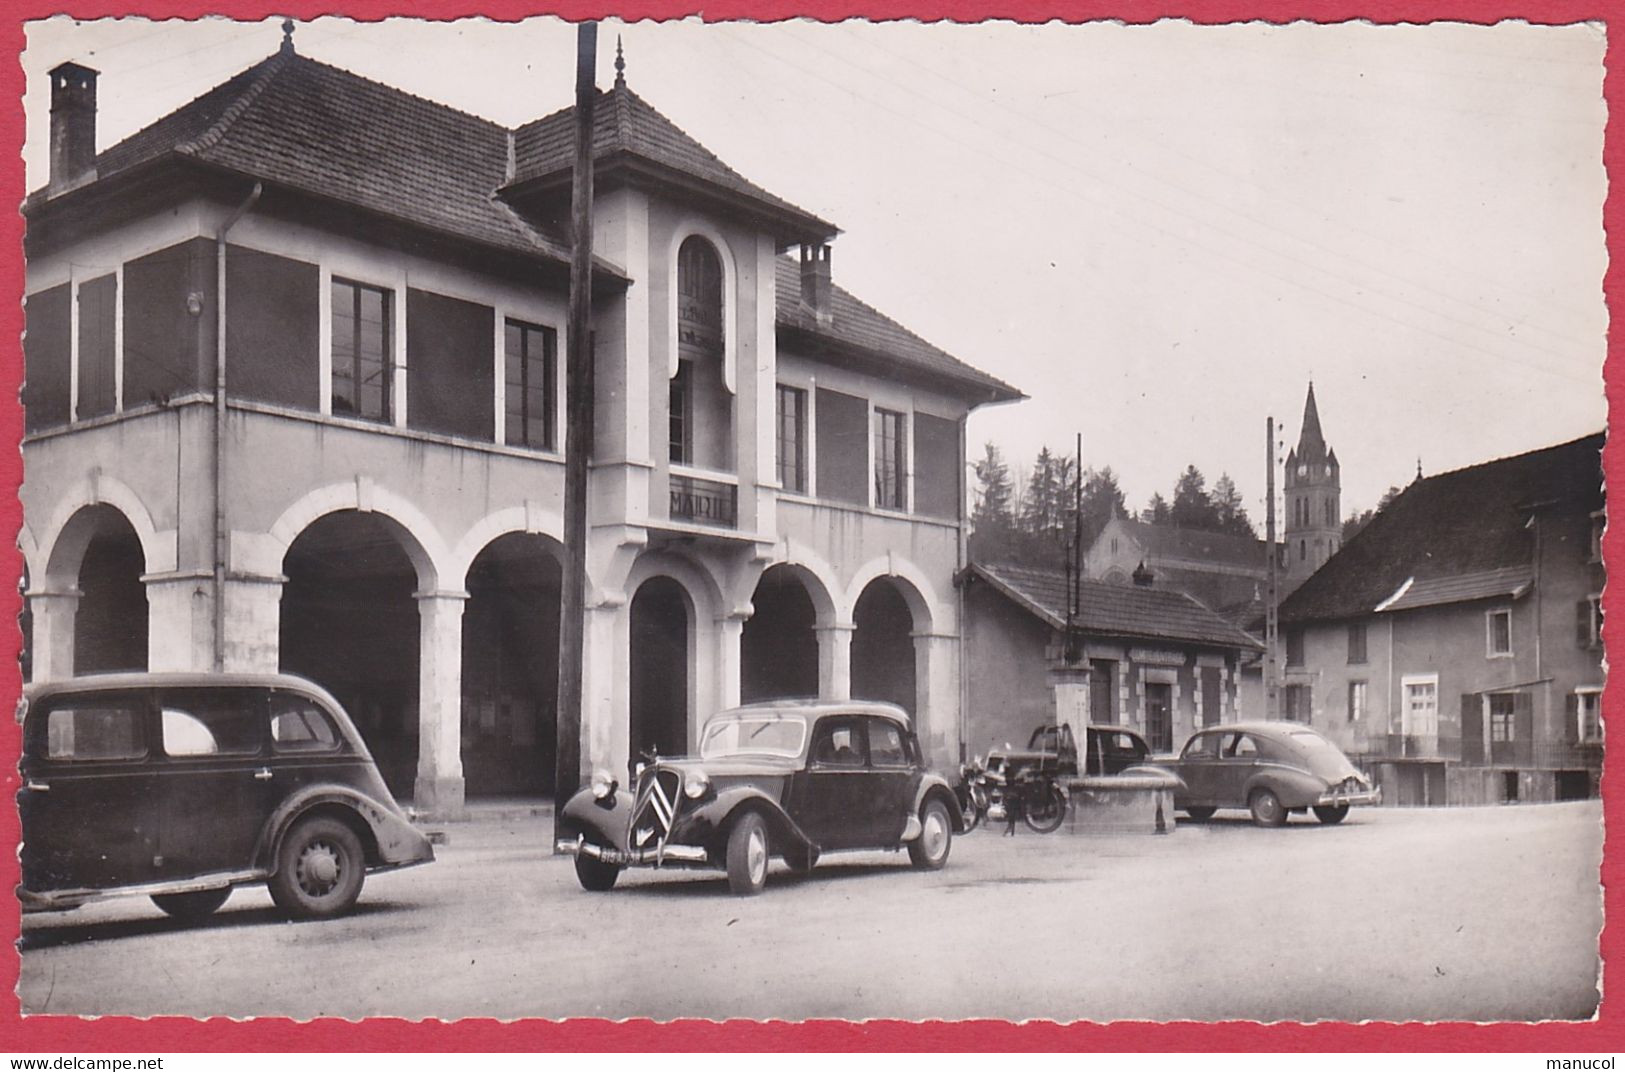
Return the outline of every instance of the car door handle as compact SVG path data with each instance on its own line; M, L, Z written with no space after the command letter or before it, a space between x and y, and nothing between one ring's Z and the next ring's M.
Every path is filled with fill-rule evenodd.
M26 782L24 788L31 791L38 792L48 792L50 788L49 784L45 783L37 782L31 780Z
M270 780L273 776L272 771L268 768L262 768L254 772L253 777L257 780Z

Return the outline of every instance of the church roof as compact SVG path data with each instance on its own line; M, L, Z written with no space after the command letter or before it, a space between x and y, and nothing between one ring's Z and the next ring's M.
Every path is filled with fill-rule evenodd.
M1263 571L1267 569L1266 542L1257 538L1227 533L1148 523L1130 518L1116 518L1112 523L1136 542L1148 556L1241 567Z
M1312 382L1308 387L1299 439L1296 449L1289 455L1292 463L1318 464L1324 462L1335 464L1335 454L1328 450L1323 434Z
M1408 487L1284 601L1280 610L1283 623L1355 618L1375 612L1519 594L1531 582L1535 533L1527 526L1531 513L1541 509L1590 513L1604 502L1600 453L1604 436L1600 432L1571 442L1417 480Z

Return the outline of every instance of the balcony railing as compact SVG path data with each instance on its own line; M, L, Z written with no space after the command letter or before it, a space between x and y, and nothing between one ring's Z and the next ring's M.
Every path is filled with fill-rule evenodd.
M669 476L669 516L675 520L683 520L705 525L733 528L737 526L737 486L674 473Z

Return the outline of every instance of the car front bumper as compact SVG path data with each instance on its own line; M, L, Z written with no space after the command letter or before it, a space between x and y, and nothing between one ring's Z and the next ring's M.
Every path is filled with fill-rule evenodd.
M651 848L624 850L587 841L583 835L574 840L560 839L555 842L555 854L588 856L617 866L643 866L658 867L668 863L685 864L704 864L709 862L709 854L700 846L668 844Z

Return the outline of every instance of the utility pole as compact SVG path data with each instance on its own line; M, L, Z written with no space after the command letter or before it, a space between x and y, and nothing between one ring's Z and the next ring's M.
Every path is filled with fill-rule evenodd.
M1267 575L1265 629L1264 701L1266 719L1275 719L1278 715L1278 653L1279 649L1277 540L1276 534L1275 485L1275 426L1273 417L1268 417L1266 425L1267 505L1266 509Z
M593 168L592 147L594 120L597 23L588 21L578 25L578 55L576 85L576 149L572 193L572 259L570 276L566 396L564 535L566 558L562 581L555 779L555 843L562 834L559 817L563 806L581 782L581 732L583 703L588 467L593 437L593 350L591 329Z

